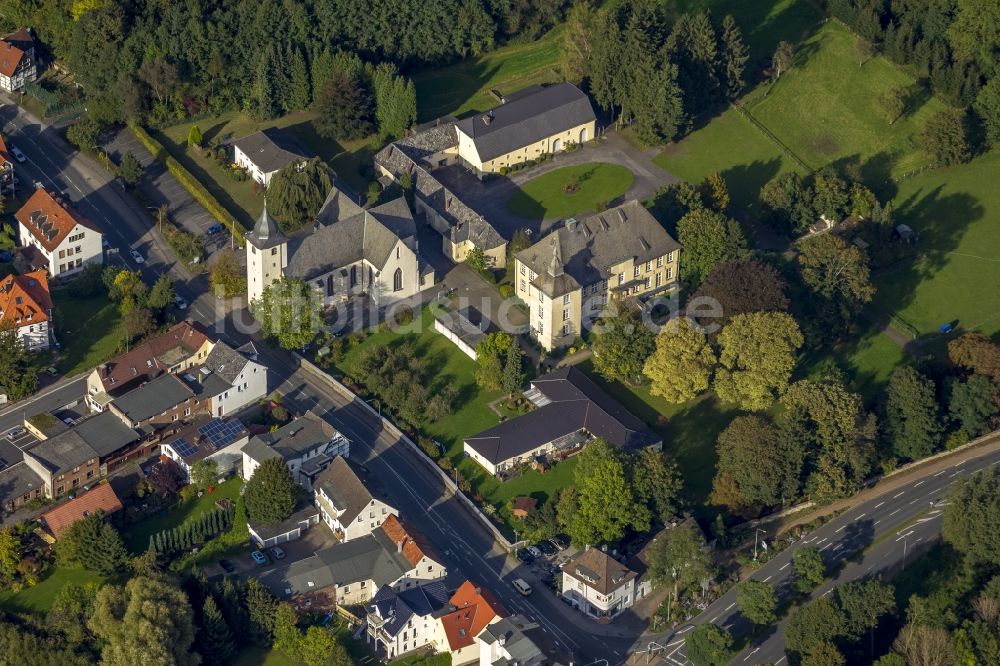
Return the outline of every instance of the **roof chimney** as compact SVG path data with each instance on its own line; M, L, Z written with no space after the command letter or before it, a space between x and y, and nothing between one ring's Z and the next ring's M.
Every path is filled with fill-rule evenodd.
M405 537L400 539L397 543L397 553L401 553L403 549L404 543L406 539Z

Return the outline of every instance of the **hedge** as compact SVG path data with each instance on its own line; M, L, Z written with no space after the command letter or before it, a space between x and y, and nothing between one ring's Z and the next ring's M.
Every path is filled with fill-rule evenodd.
M236 239L238 244L243 247L245 229L191 173L172 156L167 151L164 146L140 126L133 124L129 126L133 134L147 149L154 157L165 165L169 173L219 222L229 229Z

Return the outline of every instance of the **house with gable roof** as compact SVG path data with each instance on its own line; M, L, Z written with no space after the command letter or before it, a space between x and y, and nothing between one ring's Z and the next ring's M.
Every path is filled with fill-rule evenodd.
M338 538L346 542L369 534L383 524L389 516L398 516L398 510L375 496L359 477L345 456L337 456L319 475L314 483L315 503L320 512L322 521L328 525Z
M49 349L53 306L45 271L37 271L21 275L9 275L0 282L0 325L13 327L28 351L40 351Z
M466 580L456 591L449 600L448 604L437 616L438 633L433 642L438 652L450 652L452 666L476 663L480 662L479 643L477 639L488 626L506 617L509 614L491 591Z
M573 656L562 651L547 634L541 626L523 615L517 614L502 619L486 627L478 637L481 666L573 666Z
M28 28L22 28L0 39L0 88L8 92L19 90L27 83L35 81L38 75L38 66L35 54L35 44L33 36Z
M327 466L350 454L350 441L327 421L310 410L301 417L296 418L273 432L265 433L253 437L242 449L241 475L247 481L265 460L272 458L281 459L289 469L294 480L308 490L312 490L316 480Z
M436 636L438 624L435 615L448 603L448 594L443 582L433 582L423 586L398 591L387 585L381 586L366 608L365 628L367 642L372 645L375 652L381 652L390 660L433 643Z
M369 209L359 208L334 187L328 196L311 229L286 237L265 208L253 229L246 234L248 297L251 302L259 298L268 286L284 277L302 280L316 291L325 303L342 302L354 296L365 295L378 307L414 296L434 283L433 269L419 257L416 226L408 205L403 197Z
M43 258L50 277L55 278L73 274L80 271L85 264L103 261L102 233L93 223L77 211L72 211L59 202L44 188L38 187L16 214L21 245L30 246Z
M241 168L248 172L254 180L266 187L275 173L289 164L306 162L308 158L301 147L288 130L281 128L268 128L234 141L234 162Z
M589 546L569 560L562 568L561 596L582 612L595 619L614 618L632 606L652 590L649 580L642 580L639 573L615 559L603 550Z

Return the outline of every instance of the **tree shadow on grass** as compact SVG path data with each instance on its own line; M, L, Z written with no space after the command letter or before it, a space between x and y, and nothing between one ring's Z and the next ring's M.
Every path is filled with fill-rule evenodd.
M754 205L757 200L761 188L778 174L781 167L781 159L776 157L765 161L761 160L755 160L748 164L734 166L724 170L721 174L730 192L732 203L738 207L745 209ZM751 127L749 131L755 131Z

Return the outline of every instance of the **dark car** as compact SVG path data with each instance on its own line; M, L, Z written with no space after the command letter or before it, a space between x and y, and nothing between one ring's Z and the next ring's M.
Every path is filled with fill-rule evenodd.
M571 542L569 536L560 534L554 537L551 541L561 550L568 548Z
M526 564L530 564L535 560L534 556L525 548L517 550L516 555L517 559Z
M552 555L557 553L559 549L549 540L544 540L537 543L535 547L542 551L546 555Z
M219 561L219 565L225 572L229 573L233 573L236 568L234 564L230 561L224 559Z
M222 232L224 228L223 225L216 223L208 227L205 234L210 236Z

